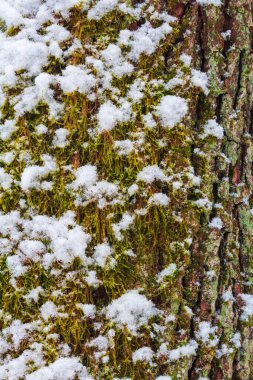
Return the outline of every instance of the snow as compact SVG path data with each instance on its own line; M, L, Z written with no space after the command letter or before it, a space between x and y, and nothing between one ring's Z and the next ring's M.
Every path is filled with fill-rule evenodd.
M32 258L36 262L40 262L43 267L48 269L56 262L64 267L68 267L75 257L79 257L84 264L87 260L85 255L85 251L90 240L90 235L84 232L83 228L75 223L73 212L68 212L58 219L42 215L36 215L31 220L20 218L19 214L13 213L2 215L0 213L0 232L2 236L7 238L11 231L11 238L9 241L9 246L14 247L20 239L19 247L22 249L17 250L15 255L7 257L7 264L15 278L25 272L26 268L24 264L28 265L27 258ZM50 252L44 253L44 246L41 241L37 241L43 239L47 239L46 249ZM20 226L22 226L22 234L20 231Z
M192 57L188 55L183 53L183 54L180 55L180 59L185 65L186 66L190 66L192 59Z
M123 46L127 46L130 48L130 52L128 54L129 58L135 62L137 62L142 54L150 55L154 53L160 42L172 31L172 27L166 22L162 23L159 27L155 28L152 27L151 23L147 21L142 25L135 31L125 30L120 31L118 40L118 44ZM176 19L170 16L169 17L170 22Z
M96 166L88 164L80 167L77 169L75 174L76 178L72 183L70 187L76 190L80 188L89 188L97 183L97 170Z
M105 131L110 131L115 127L117 123L120 123L125 122L129 120L131 116L131 107L129 103L125 102L120 108L114 105L111 101L107 101L107 102L103 104L100 108L97 116L98 122L98 129L100 133L104 132Z
M38 42L29 41L28 39L7 39L1 41L0 60L0 74L4 74L7 66L11 73L15 73L13 72L24 69L31 75L39 75L42 70L42 67L45 66L48 61L49 49L44 43Z
M106 351L108 349L109 343L107 338L101 335L96 338L90 341L87 345L90 347L95 347L99 349L101 351Z
M205 209L210 210L212 206L212 204L207 197L199 199L198 200L193 202L197 207L202 208L207 208Z
M12 380L19 380L20 378L24 378L26 374L29 367L33 366L37 367L43 365L42 354L42 344L35 343L31 345L30 344L30 348L25 350L18 356L12 359L9 359L5 364L1 365L0 370L0 379L7 380L5 379ZM36 378L30 379L26 375L26 379L31 380L35 380ZM39 380L44 380L43 378Z
M166 128L172 128L180 122L187 113L188 112L188 108L187 101L179 96L167 95L162 98L159 104L156 108L156 111L157 115L160 119L163 127Z
M111 247L108 243L104 243L97 245L94 249L94 253L93 257L96 263L99 267L103 268L107 265L106 264L111 257L111 256L113 253L113 251ZM111 260L110 260L112 265L113 261Z
M95 77L91 74L86 72L82 66L79 67L77 66L70 65L66 67L66 68L62 73L62 75L57 78L60 85L64 93L71 93L77 91L83 94L88 94L95 85L96 81Z
M88 187L88 188L85 194L86 197L91 200L98 200L98 208L102 209L103 208L108 204L110 204L106 199L115 197L118 193L118 189L117 185L114 184L104 180L102 181L98 181L95 185Z
M115 148L118 150L118 154L121 155L128 156L134 149L134 145L132 141L128 139L124 140L118 141L116 141L114 143Z
M131 196L135 194L136 194L136 191L137 193L139 188L137 184L133 184L128 188L128 192L129 196Z
M230 341L234 344L236 348L240 348L241 346L241 336L240 332L235 332L235 333Z
M47 321L51 318L57 317L58 315L58 313L56 305L51 301L48 301L42 305L40 309L42 318L46 321Z
M7 173L5 171L1 166L0 169L0 188L4 189L2 190L7 190L11 188L12 181L12 177Z
M217 123L215 119L211 119L207 121L204 128L204 132L202 136L205 137L211 135L217 137L218 139L222 139L224 134L223 128Z
M149 198L148 203L151 204L158 206L162 206L164 207L168 206L170 200L168 196L165 194L161 193L157 193L155 194Z
M11 340L12 344L11 342L12 349L17 350L18 350L22 342L28 338L29 334L29 332L33 332L34 328L36 327L36 323L27 323L23 324L20 320L14 320L9 327L2 329L2 333L5 339L10 341Z
M228 290L222 294L222 299L224 302L233 301L231 302L235 301L235 299L231 290Z
M220 218L218 217L214 217L211 221L208 226L211 228L212 228L220 230L223 228L223 224Z
M29 259L35 262L38 262L43 252L45 252L46 248L44 244L41 242L37 240L28 240L24 239L26 240L21 241L18 247L18 248L20 251L21 255L24 255L24 257Z
M93 7L89 10L87 15L88 19L93 20L91 19L97 20L101 19L103 17L109 12L113 10L116 6L118 4L119 0L98 0L94 7Z
M221 35L225 41L226 40L229 39L231 36L231 30L227 30L226 32L222 32Z
M26 380L73 380L77 377L83 380L93 380L92 376L89 376L87 371L85 367L81 364L78 358L73 357L71 358L60 358L58 359L48 366L39 369L31 374L26 376Z
M253 295L249 294L242 294L244 293L240 294L240 298L243 300L244 304L243 308L243 312L240 317L240 319L244 321L248 321L253 315Z
M0 139L4 141L9 140L12 135L16 129L15 124L15 120L7 120L2 124L0 124Z
M100 282L97 278L97 275L95 271L91 270L92 271L89 271L87 276L85 276L85 280L89 286L93 287L97 288L95 287L99 286Z
M115 224L117 223L112 224L112 228L116 238L119 240L122 240L123 238L121 231L125 231L133 224L134 220L134 216L127 212L123 214L122 218L119 223Z
M96 315L96 306L92 304L83 304L79 303L78 302L77 307L82 310L85 316L89 318L94 319Z
M154 354L153 350L149 347L143 347L133 352L132 357L133 362L135 363L139 361L143 362L144 361L148 363L151 362Z
M15 155L13 151L8 151L10 152L7 152L0 154L0 161L4 162L3 163L8 165L13 162Z
M157 282L160 283L164 280L165 277L169 276L173 276L174 274L177 269L176 264L173 263L171 264L160 272L157 276Z
M156 165L151 165L153 166L147 166L140 171L137 176L137 179L142 181L148 184L150 184L155 181L157 180L164 181L166 182L168 178L167 177L163 172L163 170Z
M182 357L187 356L185 357L189 357L193 355L196 355L196 353L198 346L197 342L194 340L190 340L186 345L178 347L177 349L172 349L174 350L169 351L168 356L170 361L174 361L178 360Z
M159 311L155 308L154 304L143 295L140 295L137 290L131 290L126 293L117 299L112 302L106 309L106 317L116 324L120 328L126 326L133 335L137 334L139 328L143 325L147 325L149 319L157 315Z
M39 298L39 296L41 293L42 295L44 291L42 287L40 286L36 287L38 288L33 289L24 296L25 299L29 301L31 301L38 302Z
M201 5L211 5L220 6L222 5L222 1L220 0L196 0L197 3Z
M33 188L34 189L51 189L50 183L44 181L41 182L42 179L48 175L48 174L56 169L56 162L51 156L43 154L42 157L44 162L44 166L37 166L37 165L26 167L23 172L21 178L21 189L25 191Z
M182 171L165 153L174 132L167 130L180 124L188 113L187 90L190 82L208 94L208 75L194 69L191 55L181 53L179 66L171 67L174 77L168 76L160 66L165 64L163 52L173 28L171 24L180 21L146 1L131 3L113 0L1 0L1 17L3 23L0 34L0 135L3 150L0 156L0 182L4 211L0 212L0 253L6 262L7 286L20 297L23 308L19 310L19 319L3 307L0 314L4 323L0 339L0 379L53 380L93 380L82 363L87 362L99 377L100 365L111 373L119 373L118 368L111 370L111 356L109 350L114 350L121 329L128 341L139 334L138 345L132 346L132 365L150 364L149 375L157 380L171 380L170 375L159 375L156 359L162 351L170 362L196 354L198 344L210 346L215 342L216 327L202 321L195 333L196 339L175 348L163 338L166 328L176 328L177 318L170 310L160 311L150 298L150 293L144 282L136 283L142 289L128 290L131 285L113 279L121 265L134 266L139 252L131 238L136 223L155 206L172 208L172 219L183 222L182 208L172 202L177 189L187 201L189 188L202 185L201 180L187 162ZM79 358L73 356L73 346L57 327L73 323L87 325L84 346ZM153 278L158 287L173 279L180 266L167 262L165 268ZM224 131L215 119L209 119L203 127L201 138L211 135L221 140ZM250 295L240 295L244 302L241 318L246 321L253 315ZM106 156L107 145L102 145L106 138L120 169L110 174L110 156ZM196 206L211 209L211 203L199 187ZM101 29L100 39L86 38L87 16L94 31ZM111 22L116 15L127 17L127 29L122 30ZM242 345L240 333L231 334L230 344L234 350ZM188 230L179 245L188 250L192 231ZM223 223L215 217L208 226L220 229ZM222 296L222 302L234 301L228 289ZM98 298L103 288L110 291L103 303ZM74 12L70 19L70 8L76 5L81 16L80 21ZM227 355L231 349L224 345L216 355ZM192 136L182 134L186 138L182 143L191 143ZM138 275L150 277L146 267ZM57 203L61 194L67 197L63 203ZM192 311L187 306L182 309L191 317ZM183 131L190 126L181 123L179 132ZM169 249L176 249L176 243L172 241ZM155 350L159 341L161 345L158 355ZM133 175L128 170L129 165L134 167ZM205 141L200 141L199 154ZM218 2L202 0L203 4ZM208 271L205 278L213 278ZM110 11L116 11L111 20ZM10 104L10 112L4 113Z
M146 124L147 128L152 129L156 127L156 123L151 113L149 113L147 114L142 116L143 118L144 123Z
M56 130L55 135L53 141L53 146L55 147L64 148L67 144L68 143L67 138L69 134L69 131L67 129L63 128L60 128Z
M206 73L198 70L192 69L191 72L191 78L193 85L202 89L206 96L209 92L208 85L208 78Z
M36 126L36 130L35 131L38 136L42 135L47 133L48 129L45 125L41 124L40 124Z
M217 349L216 353L216 357L219 359L223 356L227 356L231 355L234 351L234 349L232 348L230 348L226 345L228 344L222 344L220 349Z
M197 339L200 339L204 344L208 344L209 347L212 347L218 344L218 339L216 335L214 334L217 332L217 328L216 326L212 327L210 322L206 321L203 321L199 323L199 329L197 333L196 334Z

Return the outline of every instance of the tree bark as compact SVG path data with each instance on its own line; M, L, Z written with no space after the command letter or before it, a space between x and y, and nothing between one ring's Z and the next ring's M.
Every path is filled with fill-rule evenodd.
M37 96L39 72L29 72L32 63L14 68L19 81L13 85L7 74L8 64L0 66L0 73L7 81L0 85L3 96L0 125L4 131L6 121L15 120L15 130L10 138L1 137L1 153L13 152L15 159L10 163L1 157L2 171L0 175L2 212L0 222L1 246L1 338L7 348L1 352L0 379L40 379L38 370L45 367L57 372L56 379L112 379L153 380L158 379L221 380L253 380L253 163L253 115L252 4L250 0L225 0L217 6L218 1L193 1L160 0L145 3L151 7L139 17L115 7L99 18L87 17L88 6L76 5L66 14L55 8L52 19L41 25L38 33L43 36L51 22L65 28L71 35L58 45L65 52L78 39L80 47L70 53L56 58L53 51L39 73L48 74L51 81L47 88L44 81ZM134 42L126 46L118 42L121 30L135 34L148 22L149 31L159 27L164 22L164 14L175 16L168 23L173 29L158 40L154 50L145 50L140 54L133 50ZM157 109L166 95L186 100L187 111L175 125L167 127ZM56 368L51 365L61 357L78 358L70 376ZM0 27L7 41L18 39L24 24L13 26L3 22ZM68 74L64 70L70 66L81 68L87 77L71 77L68 83L62 81ZM104 51L111 45L120 47L123 58L111 55L107 64ZM115 144L130 139L132 143L130 152L120 154ZM61 146L55 136L59 128L65 129L68 143ZM64 106L59 119L50 114L50 106L55 107L55 101ZM31 89L30 104L38 96L39 101L30 108L26 100L20 105L27 88ZM121 71L126 63L133 68L121 76L115 68L118 61ZM29 357L24 372L14 359ZM216 124L216 132L205 133L209 121ZM80 88L92 78L95 84L87 91ZM135 11L141 3L122 1ZM155 126L150 127L143 117L151 115ZM16 333L13 326L18 320L24 327ZM136 79L135 95L129 96L130 87ZM102 115L101 107L110 102L107 112ZM17 375L12 377L10 367L17 366ZM39 134L37 127L42 124L48 128ZM111 127L103 130L101 125L109 120ZM147 357L140 351L143 347L149 350ZM126 315L134 320L135 325L124 319ZM32 350L36 351L40 360L35 361ZM54 380L52 371L45 379ZM201 81L194 83L194 72ZM140 100L133 100L140 89ZM148 179L142 174L149 167ZM56 35L51 36L48 43L56 40ZM116 122L110 120L114 111ZM91 377L84 373L85 366ZM21 105L26 111L19 112Z

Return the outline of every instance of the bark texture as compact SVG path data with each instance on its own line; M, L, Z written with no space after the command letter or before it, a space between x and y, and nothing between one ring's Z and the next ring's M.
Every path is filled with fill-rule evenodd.
M114 4L101 18L89 17L88 9L95 7L96 2L74 4L68 11L54 7L51 19L41 24L37 31L40 39L49 33L47 27L54 23L70 33L57 44L63 55L56 56L54 46L41 68L44 80L30 65L15 68L16 79L9 79L7 63L4 72L0 62L1 110L0 130L1 166L0 179L2 212L0 216L1 252L0 288L1 358L0 379L97 380L129 379L134 380L248 380L253 379L253 74L252 0L225 0L217 6L218 1L193 1L159 0L145 2L138 18L134 12L142 3L137 1L122 1L131 11ZM173 128L164 126L157 107L167 95L184 98L188 110ZM146 25L145 39L155 31L159 42L140 53L134 51L134 35ZM25 24L10 25L3 21L0 28L7 41L16 41ZM61 358L75 360L69 376L54 364ZM120 154L116 143L131 139L133 145L127 154ZM223 130L223 136L205 132L205 127L210 120ZM56 138L58 128L64 128L68 142L61 146ZM106 48L120 46L120 57L111 55L107 62ZM14 121L16 125L8 139L4 134L5 123ZM68 67L77 67L82 71L65 82ZM100 126L114 114L116 118L107 129ZM170 32L157 32L162 23L171 25ZM58 119L51 108L58 104L63 107ZM105 103L111 105L100 121L99 113ZM132 326L123 319L129 312L136 324ZM121 70L128 65L125 74L117 74L117 61ZM88 91L81 88L90 80L94 80ZM14 157L10 163L5 155L11 151ZM193 81L194 72L201 80L199 84ZM38 127L47 126L46 132L38 133ZM35 38L29 29L27 33L31 42ZM125 303L124 295L134 297ZM146 119L152 115L153 127ZM176 17L168 21L164 14Z

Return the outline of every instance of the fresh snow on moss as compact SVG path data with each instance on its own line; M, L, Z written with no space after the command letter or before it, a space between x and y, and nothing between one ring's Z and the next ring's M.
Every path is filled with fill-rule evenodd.
M218 217L214 217L209 224L209 227L212 228L220 230L223 228L223 224L220 218Z
M154 317L158 314L158 310L155 308L154 304L143 295L139 294L136 290L131 290L124 294L120 297L112 302L106 309L106 317L116 324L119 327L127 326L133 335L136 335L140 327L147 324L150 318Z
M222 1L220 0L196 0L197 3L201 5L211 5L220 6L222 5Z
M192 76L191 78L193 85L202 89L206 96L209 92L208 85L208 77L206 73L198 70L192 69L191 72Z
M203 137L206 137L210 135L217 137L218 139L222 139L224 134L223 128L215 121L217 120L211 119L209 120L208 120L204 127L204 132Z
M163 172L163 170L156 165L151 165L153 166L147 166L140 171L137 176L137 179L149 184L157 180L163 181L167 181L167 177Z
M150 347L143 347L137 350L132 354L132 358L134 363L139 362L137 361L144 362L142 361L150 363L152 360L154 353Z
M78 358L60 358L58 359L48 366L43 367L36 371L26 377L27 380L61 380L63 379L68 380L72 380L78 376L80 378L84 380L93 380L92 376L89 376L87 371L85 367L81 364Z
M163 97L160 102L156 109L156 112L161 121L163 127L167 128L171 128L178 124L188 112L188 108L187 101L184 99L178 96L166 95L168 96Z

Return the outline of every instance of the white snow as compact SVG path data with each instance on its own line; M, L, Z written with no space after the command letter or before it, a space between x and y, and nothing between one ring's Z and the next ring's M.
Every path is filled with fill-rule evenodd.
M171 264L160 272L157 276L157 282L160 283L164 280L165 277L169 276L173 276L173 275L177 269L176 264L173 263Z
M205 344L206 344L210 347L212 347L218 344L218 339L216 335L215 334L217 331L217 327L215 326L212 327L210 322L206 321L203 321L199 323L199 329L197 333L196 334L197 339L199 339Z
M94 319L96 315L96 306L92 304L83 304L79 303L78 302L77 307L82 310L85 316L89 318Z
M2 124L0 124L0 139L4 140L5 141L9 139L16 129L15 122L15 120L7 120Z
M92 376L89 376L87 371L85 367L81 364L79 358L71 357L73 358L60 358L48 366L39 369L31 374L26 376L26 380L73 380L77 377L83 380L93 380Z
M123 214L122 218L119 223L114 223L112 224L112 228L116 238L119 240L122 240L123 238L121 231L125 231L133 224L134 220L135 217L128 212L127 212Z
M203 5L211 5L220 6L222 5L222 1L220 0L196 0L197 3Z
M67 129L63 128L60 128L56 130L55 135L53 141L53 146L55 147L64 148L67 144L68 143L67 138L69 134L69 131Z
M132 141L128 139L124 140L116 141L114 143L115 148L118 150L118 154L121 155L128 156L134 149L134 145Z
M112 302L106 309L106 317L117 324L118 327L128 326L127 327L133 335L136 335L140 327L147 324L150 318L151 318L158 314L158 310L155 308L154 304L143 295L140 295L137 290L131 290L126 293L117 299Z
M158 206L162 206L164 207L168 206L170 200L168 196L166 194L162 193L155 193L154 195L149 198L148 203L151 204Z
M231 290L228 290L222 294L222 299L224 302L233 301L231 302L235 301L235 299Z
M211 228L212 228L220 230L223 228L223 224L220 218L218 217L214 217L211 221L208 226Z
M137 179L149 184L155 181L156 180L164 181L166 182L168 178L167 177L163 172L163 170L156 165L151 165L153 166L147 166L140 171L137 176Z
M152 114L150 113L147 114L142 116L144 122L147 127L147 128L152 129L156 127L156 123L154 119Z
M202 89L206 96L209 92L208 85L208 77L206 73L198 70L192 69L191 72L191 78L193 85Z
M89 10L87 15L90 20L95 19L93 20L98 20L100 19L115 8L119 1L120 0L98 0L94 6Z
M159 104L156 108L156 111L157 115L160 119L163 127L167 128L171 128L178 124L188 112L188 107L187 102L184 98L177 96L167 95L162 98Z
M62 74L63 75L58 77L58 81L64 93L71 93L75 91L77 91L83 94L88 94L95 85L96 81L95 77L91 74L86 72L84 68L82 66L78 67L78 66L69 65L62 73Z
M138 192L139 187L138 186L137 184L135 184L131 185L128 189L128 194L131 196L135 194L137 192Z
M88 188L96 184L97 180L97 167L89 164L88 165L82 166L78 168L75 174L76 178L73 183L69 186L74 189L84 188Z
M231 340L230 339L231 343L233 343L234 344L236 348L240 348L241 346L241 336L240 332L236 332L233 336Z
M37 124L36 131L35 129L37 135L42 135L47 133L48 129L45 125L41 124L39 124L38 126Z
M6 190L10 189L12 183L12 179L11 175L5 172L4 168L0 167L0 188L4 189L2 190Z
M240 319L244 321L248 321L253 315L253 295L249 294L242 294L244 293L240 294L240 298L244 301L243 312L240 317Z
M218 139L222 139L224 134L223 128L217 123L215 119L211 119L207 121L204 128L204 132L202 136L205 137L211 135L217 137Z
M45 165L41 166L35 165L26 167L23 172L21 178L21 186L22 190L37 189L51 189L51 185L49 182L45 181L40 182L42 179L48 175L48 174L56 169L56 162L51 156L43 154L42 157Z
M25 299L31 301L38 302L39 298L39 295L43 293L44 291L42 287L40 286L36 287L38 288L33 289L28 293L24 296Z
M103 243L98 245L94 247L94 253L93 257L96 263L99 267L104 268L108 262L108 261L113 253L112 247L107 243ZM111 260L110 259L110 263L111 265L115 262Z
M192 59L193 58L189 55L183 53L183 54L180 55L180 59L185 65L186 66L190 66Z
M177 349L174 349L168 352L168 356L170 361L174 361L178 360L182 357L187 356L185 357L189 357L196 354L196 353L198 346L197 342L194 340L190 340L186 345L178 347Z
M31 220L20 218L19 213L12 213L4 215L0 214L0 232L2 236L7 238L11 232L11 238L8 245L13 248L20 240L20 249L16 251L16 255L7 257L7 263L14 276L20 276L26 269L23 264L28 265L27 258L31 258L37 262L39 261L43 267L48 269L56 262L64 267L68 267L75 257L79 257L85 264L87 260L85 255L85 251L90 240L90 235L84 232L83 228L75 223L73 212L68 212L58 219L42 215L36 215ZM47 239L47 249L49 252L41 254L44 250L44 245L37 240ZM20 226L22 226L22 234L20 231Z
M129 120L131 116L131 112L132 112L130 103L126 102L120 107L115 106L111 101L107 101L106 103L102 104L97 115L98 123L98 129L101 134L104 131L110 131L115 127L117 123L120 123L125 122Z
M139 361L143 362L144 361L148 363L151 362L154 355L154 354L153 350L149 347L143 347L133 352L132 357L133 362L135 363Z
M130 51L128 54L129 58L134 61L137 62L142 54L150 55L154 53L160 42L172 31L172 27L166 22L162 23L159 27L155 28L152 27L151 23L147 21L142 25L135 31L125 30L121 30L119 34L118 43L119 45L126 46L130 47ZM175 19L174 17L168 16L170 21L174 21Z
M42 305L40 309L42 318L46 321L47 321L51 318L57 317L58 315L58 313L56 305L51 301L48 301Z

